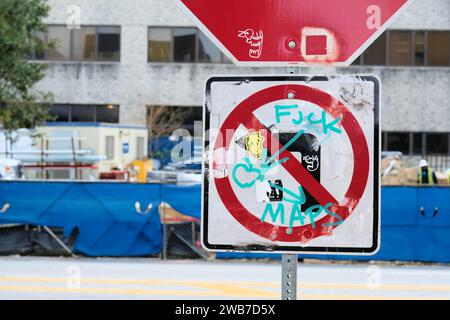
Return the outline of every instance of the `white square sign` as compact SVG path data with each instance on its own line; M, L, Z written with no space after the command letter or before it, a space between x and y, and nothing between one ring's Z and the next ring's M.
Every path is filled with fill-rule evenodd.
M341 76L325 77L279 76L271 77L251 76L247 77L213 77L207 81L204 115L206 156L204 161L202 242L205 248L214 251L238 251L355 254L373 254L378 250L380 237L379 194L379 117L380 85L377 78L370 76Z

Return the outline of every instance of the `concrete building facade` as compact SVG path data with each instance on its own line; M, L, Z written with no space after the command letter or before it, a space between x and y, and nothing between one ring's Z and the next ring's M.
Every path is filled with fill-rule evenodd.
M44 60L48 64L47 75L37 86L37 90L53 91L55 104L72 105L119 105L119 120L120 124L147 125L147 106L169 106L202 107L204 84L210 75L243 74L284 74L288 70L284 68L239 68L229 63L173 62L157 62L149 60L149 35L151 28L168 28L193 27L193 23L184 15L173 0L134 0L130 1L116 0L50 0L51 10L46 22L50 25L71 25L75 19L83 26L120 27L120 58L116 61L73 61L69 59L62 61ZM385 150L398 148L409 153L429 153L435 149L443 154L450 154L450 61L449 44L440 40L450 36L450 0L415 0L403 13L390 29L391 34L383 45L387 58L391 63L384 61L379 65L356 64L348 68L317 67L300 69L301 74L344 74L353 73L377 75L381 79L383 87L382 104L382 129L385 133ZM445 147L426 147L438 138ZM391 52L394 45L397 51ZM392 134L392 140L386 133ZM430 133L429 137L421 133ZM431 63L421 61L428 59Z

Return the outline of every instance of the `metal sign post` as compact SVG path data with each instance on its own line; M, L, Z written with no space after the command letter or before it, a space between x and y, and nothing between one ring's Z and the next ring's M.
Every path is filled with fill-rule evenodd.
M298 260L298 254L282 254L282 273L281 286L282 290L281 297L282 300L297 300L297 282ZM301 69L297 67L289 67L289 74L299 74Z
M282 280L281 278L282 285L282 300L297 300L297 277L298 255L296 254L282 254Z

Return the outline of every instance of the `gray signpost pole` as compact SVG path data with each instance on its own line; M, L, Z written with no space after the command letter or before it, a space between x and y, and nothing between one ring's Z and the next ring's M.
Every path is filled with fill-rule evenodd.
M298 258L298 254L282 254L282 279L281 283L282 293L282 300L297 300L297 278ZM289 74L299 74L301 69L297 67L289 67Z
M297 300L297 277L298 255L296 254L283 254L282 257L282 300Z

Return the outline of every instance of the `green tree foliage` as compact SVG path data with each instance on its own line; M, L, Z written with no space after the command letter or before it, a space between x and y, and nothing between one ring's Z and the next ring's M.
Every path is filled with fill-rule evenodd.
M46 26L42 19L48 15L49 7L45 0L0 0L0 119L8 139L13 142L13 132L21 128L27 128L31 129L43 123L50 118L48 113L52 97L50 93L33 91L33 86L44 77L45 64L28 62L28 58L31 53L47 49L47 45L36 36L37 32L46 32Z

